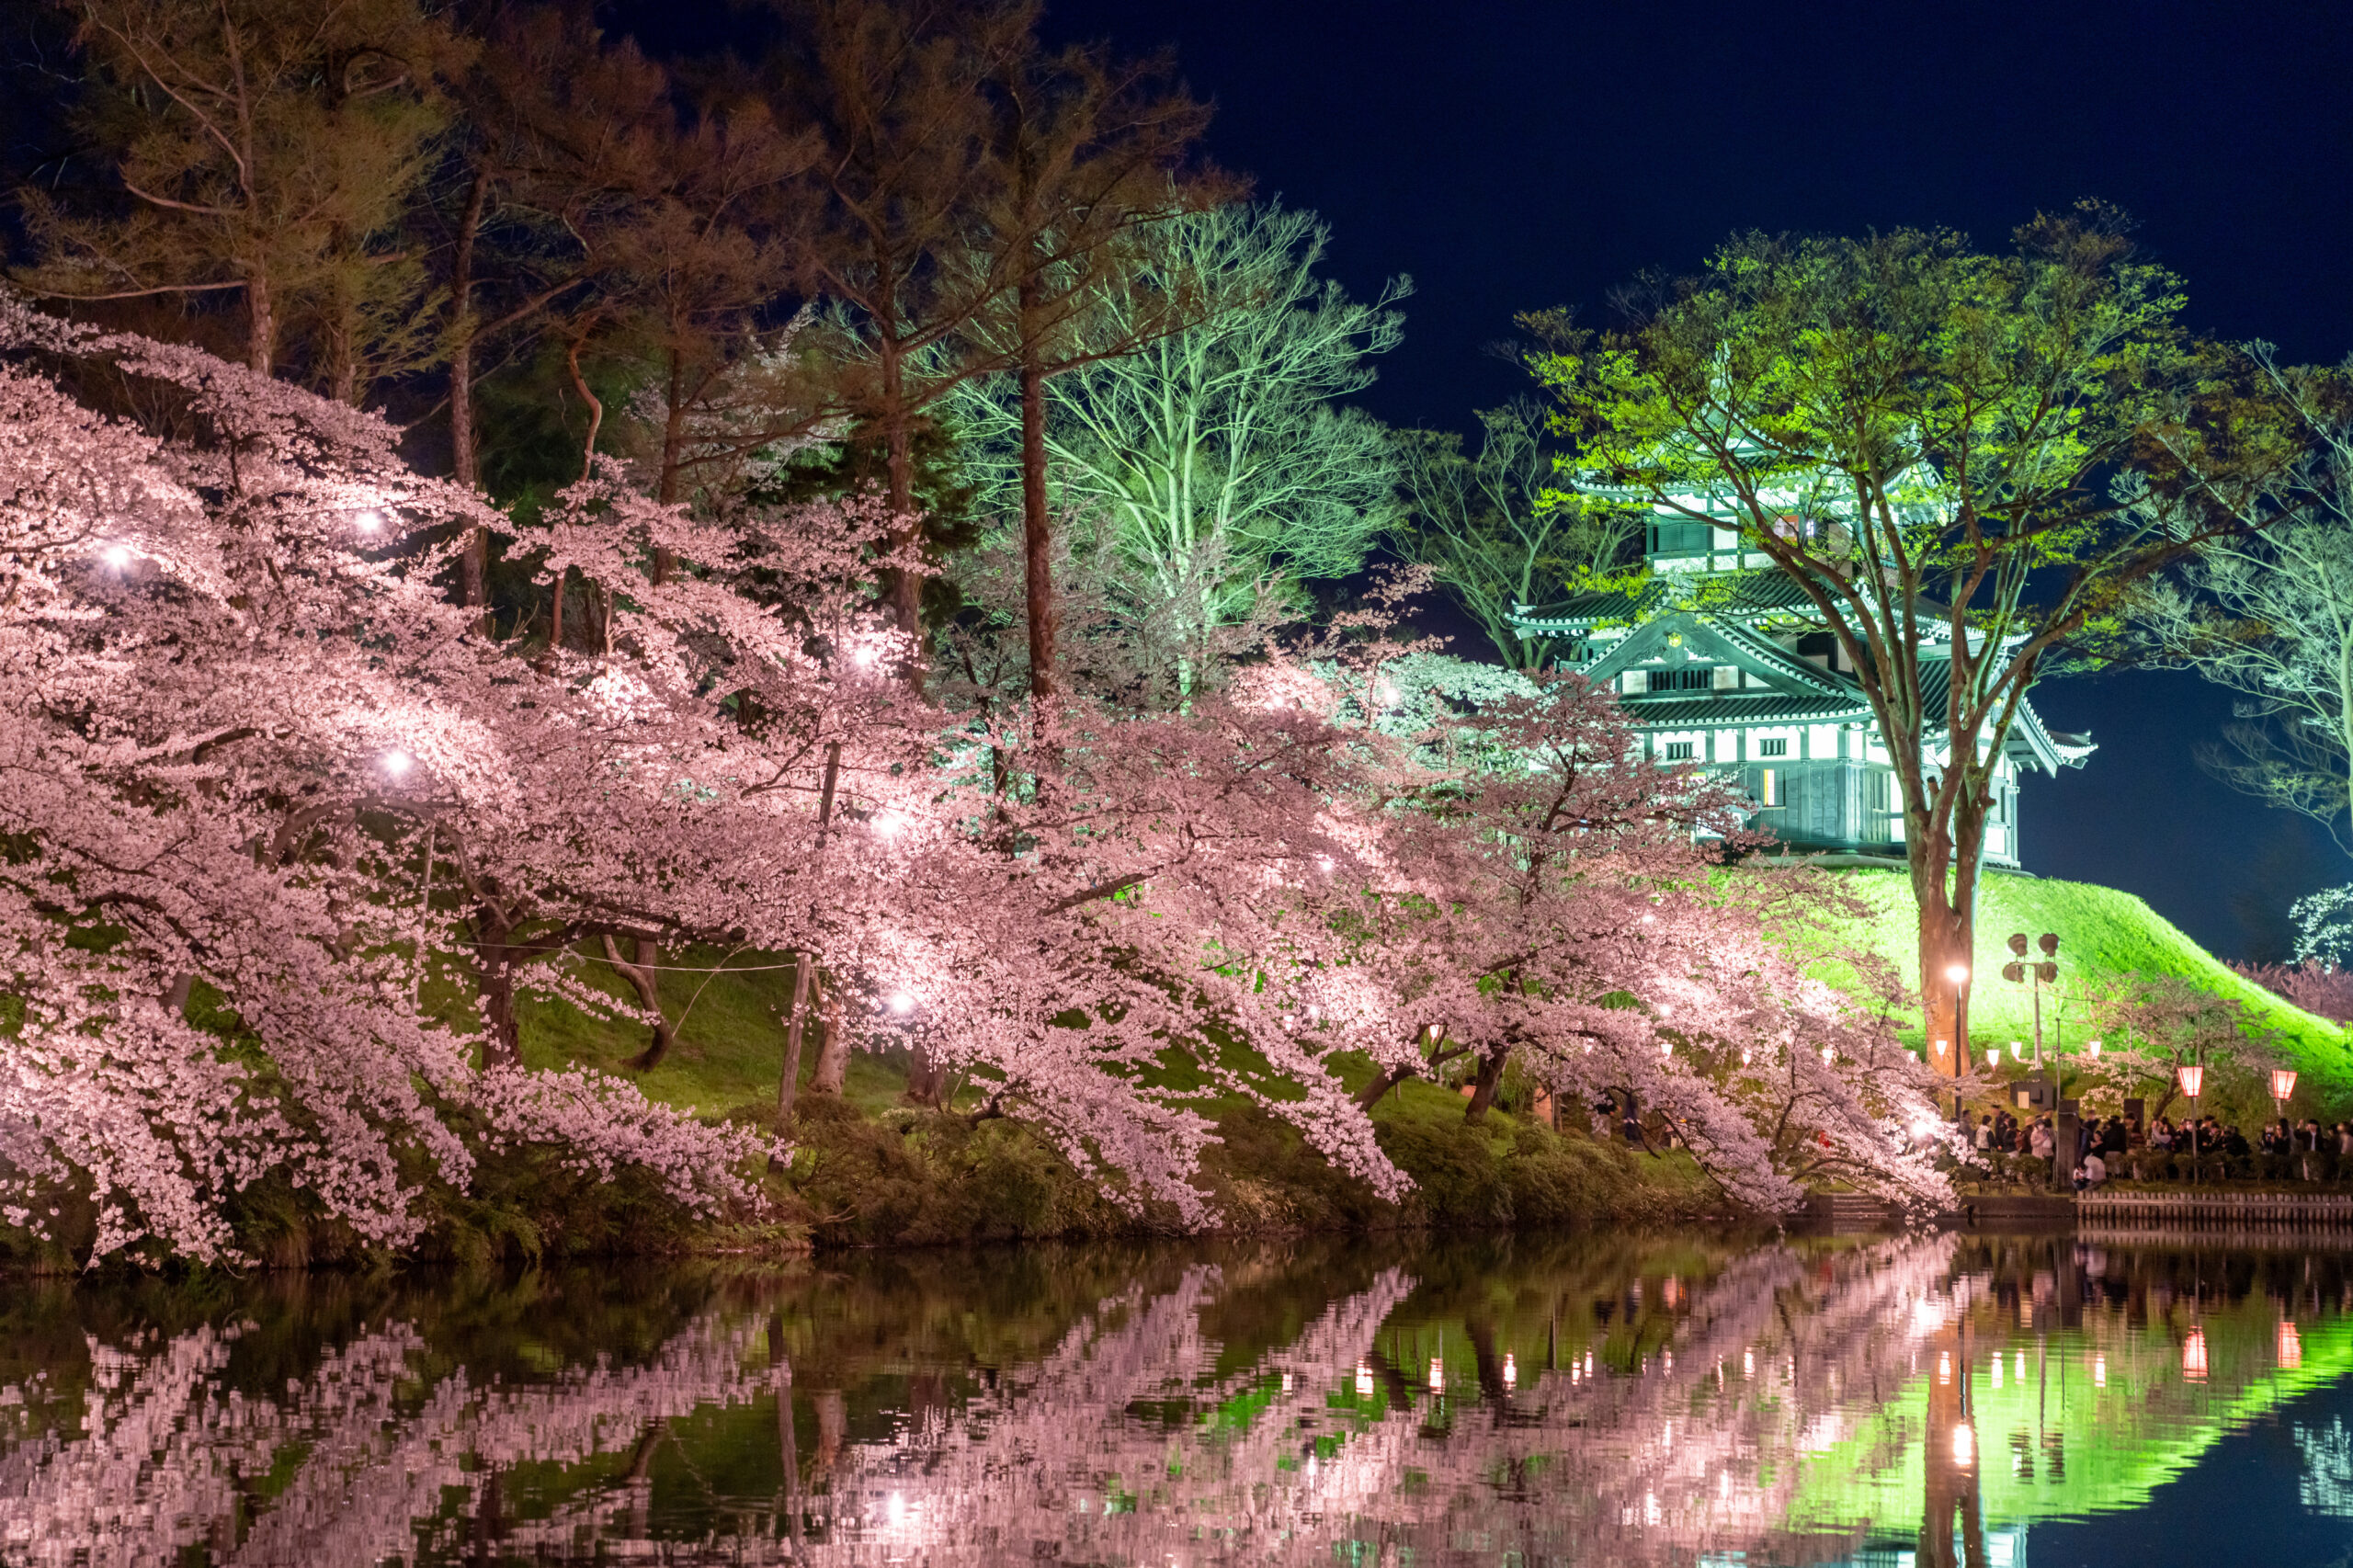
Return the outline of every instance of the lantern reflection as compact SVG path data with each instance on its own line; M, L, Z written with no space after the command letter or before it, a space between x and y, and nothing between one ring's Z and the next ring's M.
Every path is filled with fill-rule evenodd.
M2183 1374L2186 1381L2199 1382L2205 1381L2209 1369L2209 1360L2207 1342L2202 1328L2192 1328L2183 1343L2181 1357Z
M2282 1319L2278 1327L2278 1361L2282 1369L2294 1369L2301 1367L2302 1354L2300 1333L2295 1322Z

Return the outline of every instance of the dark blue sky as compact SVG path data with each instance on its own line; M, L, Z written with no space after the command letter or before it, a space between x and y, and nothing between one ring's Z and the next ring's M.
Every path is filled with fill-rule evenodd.
M1048 0L1050 35L1108 39L1132 51L1173 44L1193 89L1217 102L1211 153L1268 194L1322 212L1336 230L1336 272L1361 295L1395 272L1414 277L1405 341L1364 401L1392 423L1465 426L1472 410L1523 390L1518 371L1486 353L1522 309L1563 303L1604 323L1609 290L1644 268L1688 269L1737 229L1850 232L1904 224L1954 226L1993 247L2032 212L2097 196L2136 214L2146 248L2188 278L2193 326L2229 337L2268 337L2292 358L2335 360L2353 349L2352 19L2336 5L2125 5L2062 0L2014 6L1873 3L1311 4L1284 0ZM2199 771L2192 755L2229 717L2228 699L2188 676L2147 674L2048 685L2036 699L2057 727L2090 730L2102 747L2082 773L2029 789L2022 808L2029 869L2130 889L2227 957L2261 949L2296 895L2353 878L2353 868L2311 824L2258 807ZM707 41L727 29L721 6L634 1L615 20Z

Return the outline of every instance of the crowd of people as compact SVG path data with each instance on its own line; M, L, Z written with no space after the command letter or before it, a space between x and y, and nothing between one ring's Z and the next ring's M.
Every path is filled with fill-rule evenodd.
M2297 1124L2283 1117L2263 1125L2251 1143L2243 1130L2210 1115L2174 1120L2161 1115L2146 1124L2114 1115L2085 1117L2070 1177L2077 1192L2098 1187L2115 1175L2130 1174L2137 1179L2164 1179L2204 1170L2221 1176L2294 1176L2303 1179L2325 1179L2353 1171L2353 1122L2326 1126L2313 1118ZM2021 1121L2006 1109L1978 1116L1971 1133L1979 1166L1991 1172L2048 1173L2057 1152L2058 1131L2053 1118L2046 1115Z

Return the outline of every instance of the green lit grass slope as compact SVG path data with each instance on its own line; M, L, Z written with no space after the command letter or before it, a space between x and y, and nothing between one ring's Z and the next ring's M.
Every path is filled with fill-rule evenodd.
M1388 1094L1373 1117L1383 1149L1416 1183L1413 1198L1391 1204L1326 1164L1297 1131L1238 1095L1198 1103L1220 1131L1203 1161L1203 1183L1223 1225L1241 1230L1351 1230L1438 1225L1484 1228L1569 1224L1584 1220L1681 1220L1718 1210L1722 1199L1684 1153L1656 1156L1631 1152L1614 1141L1558 1134L1520 1114L1526 1087L1506 1083L1506 1100L1481 1126L1465 1125L1463 1097L1442 1086L1408 1081ZM1048 1142L1015 1121L977 1122L904 1108L903 1062L853 1051L842 1102L802 1097L793 1136L801 1150L784 1180L820 1243L853 1244L1123 1233L1137 1223L1112 1210ZM563 1003L525 1002L521 1014L523 1057L533 1067L588 1066L632 1080L651 1096L697 1112L771 1124L792 972L773 956L700 948L665 951L657 988L676 1041L660 1065L641 1074L628 1064L647 1042L642 1023L592 1017ZM611 968L584 948L572 962L574 977L633 1006L633 996ZM1336 1064L1345 1083L1356 1088L1372 1073L1370 1062L1355 1056ZM969 1115L983 1095L967 1085L954 1104ZM813 1065L813 1041L802 1062L803 1086ZM1265 1068L1250 1052L1244 1071Z
M2313 1088L2334 1099L2353 1098L2353 1043L2340 1026L2310 1015L2232 971L2133 894L2086 883L1992 873L1982 881L1973 964L1978 978L1970 998L1970 1037L1981 1048L2032 1038L2033 1014L2029 989L2004 982L1999 971L2012 958L2006 942L2011 932L2054 932L2061 937L2062 997L2043 997L2045 1039L2058 1029L2070 1046L2086 1038L2087 1019L2064 999L2072 980L2087 977L2178 976L2212 994L2241 1002L2252 1017L2280 1034L2300 1070L2313 1076ZM1838 872L1845 885L1880 914L1862 936L1910 978L1916 963L1916 910L1906 876L1894 870L1856 869Z

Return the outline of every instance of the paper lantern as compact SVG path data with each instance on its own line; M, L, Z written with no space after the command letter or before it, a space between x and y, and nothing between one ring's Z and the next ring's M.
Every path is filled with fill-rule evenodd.
M2272 1097L2282 1102L2291 1096L2298 1078L2296 1070L2281 1068L2273 1070L2270 1074Z
M2183 1093L2194 1098L2200 1096L2202 1085L2203 1067L2200 1064L2183 1064L2177 1068L2177 1075Z

